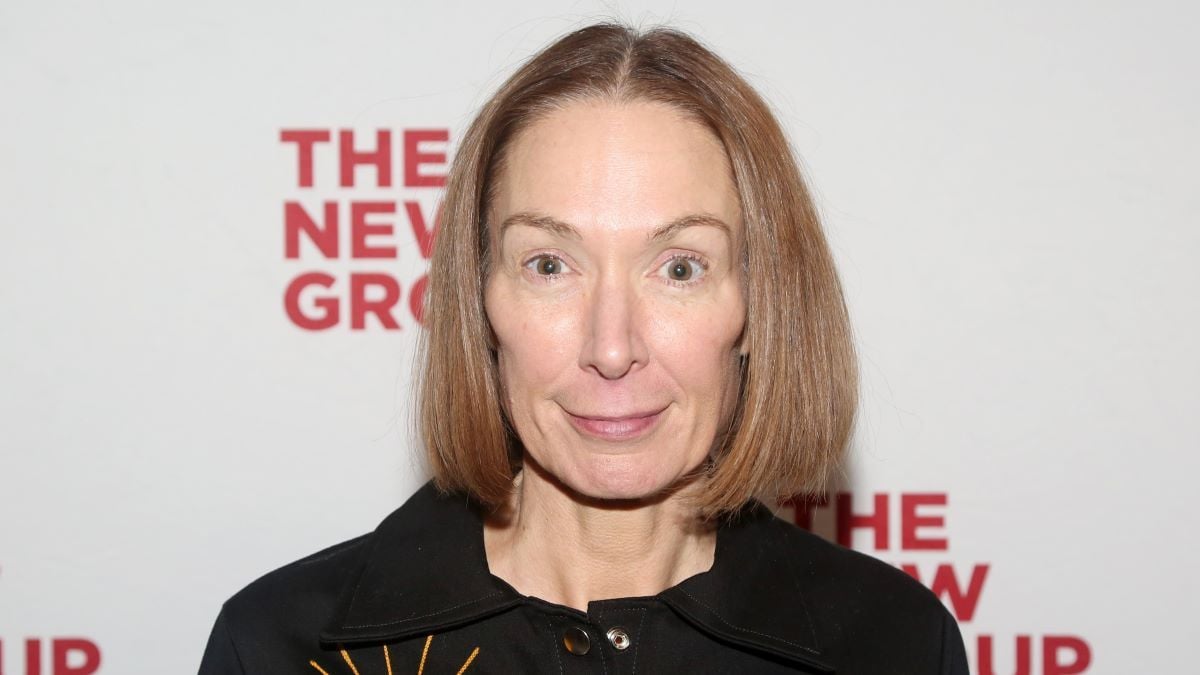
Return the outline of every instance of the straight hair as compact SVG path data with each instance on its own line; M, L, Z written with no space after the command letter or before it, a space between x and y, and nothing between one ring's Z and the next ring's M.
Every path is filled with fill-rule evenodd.
M731 66L688 34L664 26L644 31L607 21L570 32L531 57L486 101L466 131L451 162L430 269L418 361L418 427L434 482L443 490L464 492L489 507L505 503L520 465L521 441L504 412L493 334L484 311L483 294L493 251L487 216L509 144L519 132L570 103L585 101L665 103L707 127L724 146L740 199L744 226L742 260L746 315L737 399L726 429L715 439L703 481L695 495L696 511L704 518L735 511L754 499L771 502L799 494L821 493L843 456L854 426L858 389L857 361L842 289L817 212L788 139L766 102Z

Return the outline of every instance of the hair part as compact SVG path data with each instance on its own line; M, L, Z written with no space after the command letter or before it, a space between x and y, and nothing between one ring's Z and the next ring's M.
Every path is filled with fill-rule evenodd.
M506 416L491 329L484 310L483 293L493 253L488 214L511 142L530 125L573 103L591 100L618 102L646 101L664 104L707 126L725 148L742 209L742 276L747 315L742 340L741 380L728 429L718 434L702 484L694 494L696 511L705 518L736 510L755 498L769 502L802 493L820 493L843 456L854 426L858 387L857 360L840 282L814 205L787 138L767 104L733 68L691 36L666 26L643 31L616 23L598 23L567 34L527 60L483 106L464 135L451 162L430 269L418 363L418 426L434 482L444 490L464 492L488 506L506 503L520 465L521 441Z

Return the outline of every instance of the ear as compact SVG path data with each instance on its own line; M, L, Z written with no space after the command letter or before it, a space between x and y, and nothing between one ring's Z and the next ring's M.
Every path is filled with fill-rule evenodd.
M743 327L742 331L737 340L736 344L736 348L738 356L743 359L747 358L749 353L748 338L748 331Z
M479 300L484 328L484 340L489 351L494 354L498 351L499 341L487 311L486 300L486 280L481 286Z
M489 351L495 353L498 349L498 340L490 321L485 320L486 327L485 336L485 340Z

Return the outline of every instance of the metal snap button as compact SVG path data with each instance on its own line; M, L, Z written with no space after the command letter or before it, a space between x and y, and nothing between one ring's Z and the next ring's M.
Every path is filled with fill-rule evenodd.
M563 643L566 649L572 654L581 656L587 654L590 649L590 639L586 631L578 627L572 627L565 630L563 636Z
M606 636L615 649L622 651L628 648L631 644L631 640L627 632L621 627L613 627L607 631Z

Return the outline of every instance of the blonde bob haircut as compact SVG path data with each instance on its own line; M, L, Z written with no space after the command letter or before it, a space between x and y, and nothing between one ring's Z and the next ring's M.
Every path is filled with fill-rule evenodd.
M418 425L434 480L442 490L464 492L490 507L506 502L521 461L521 443L505 413L493 335L484 310L483 295L492 248L487 216L508 144L524 127L577 100L666 103L707 127L724 146L740 198L744 228L741 252L746 314L738 398L725 430L715 438L694 503L700 516L709 517L737 510L753 498L769 502L799 494L823 492L849 441L856 410L858 374L848 317L838 277L813 203L789 143L767 104L731 66L684 32L661 27L645 31L614 23L599 23L569 33L530 58L486 101L462 138L450 167L429 274L418 367Z

